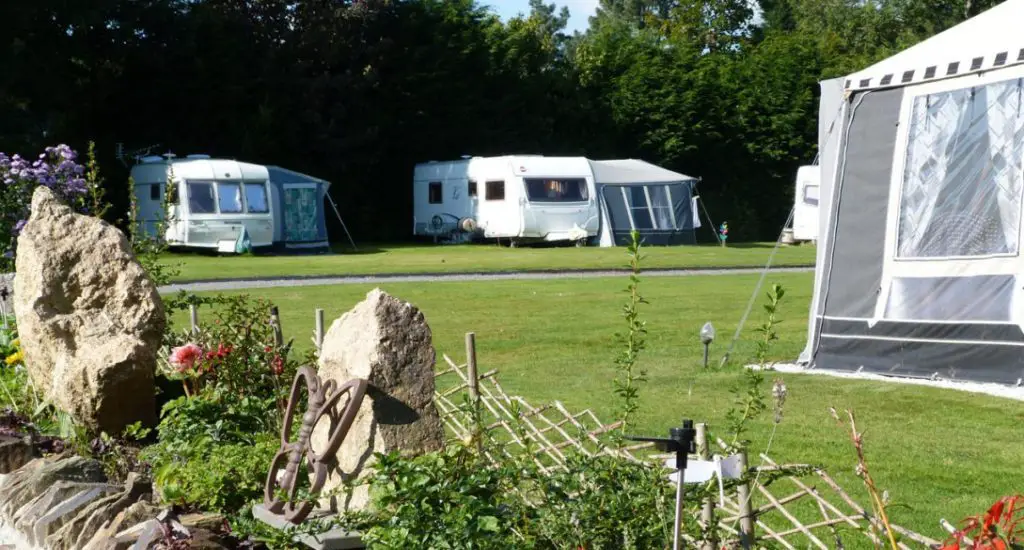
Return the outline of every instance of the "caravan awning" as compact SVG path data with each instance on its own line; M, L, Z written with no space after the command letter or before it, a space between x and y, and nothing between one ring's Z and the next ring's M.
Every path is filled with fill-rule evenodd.
M847 77L844 85L847 90L855 91L891 87L897 87L984 71L1024 63L1024 37L1019 28L1024 20L1024 0L1008 0L972 18L895 55Z
M277 166L269 165L265 167L268 171L270 180L281 183L314 183L323 184L325 191L330 187L331 183L325 180L292 170Z
M600 184L618 185L664 183L676 183L696 180L696 178L672 171L641 160L633 159L590 161L595 183Z

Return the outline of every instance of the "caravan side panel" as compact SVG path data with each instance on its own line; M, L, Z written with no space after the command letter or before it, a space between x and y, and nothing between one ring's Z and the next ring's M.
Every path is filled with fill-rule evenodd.
M518 203L509 205L518 209L518 228L509 226L508 234L513 229L519 229L519 237L549 241L568 241L581 236L592 237L596 235L599 227L599 213L592 170L588 161L582 157L511 157L509 167L512 177L506 192L509 197L519 195Z
M469 161L453 161L451 162L436 162L417 164L414 170L413 187L414 221L413 234L417 236L436 236L448 234L456 229L460 219L473 216L472 202L470 197L468 179Z
M164 162L140 164L131 168L131 175L134 185L133 189L137 207L137 214L134 222L137 231L149 237L155 236L157 223L165 217L160 207L163 196L165 192L167 176L167 166Z
M813 166L803 166L799 168L797 173L794 200L793 239L800 241L812 241L818 239L818 214L820 191L820 182L821 166L815 165Z

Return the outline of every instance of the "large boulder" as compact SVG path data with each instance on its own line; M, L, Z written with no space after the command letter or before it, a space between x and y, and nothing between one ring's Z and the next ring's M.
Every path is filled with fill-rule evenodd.
M75 213L47 188L40 185L33 194L30 218L18 238L14 305L25 362L30 378L51 402L86 427L115 434L136 420L151 426L156 420L154 378L158 351L167 321L157 288L134 257L124 233L104 221Z
M339 385L355 378L368 380L367 392L348 434L337 454L337 459L323 491L337 495L324 504L335 510L364 510L368 504L367 486L358 483L353 489L344 488L345 481L362 479L372 465L374 453L389 453L396 450L409 455L439 450L444 446L444 430L433 400L435 355L431 332L422 313L410 303L403 302L379 289L368 292L366 299L335 321L326 334L320 356L318 374L324 381L335 380ZM322 420L314 430L311 441L314 450L323 449L334 426Z

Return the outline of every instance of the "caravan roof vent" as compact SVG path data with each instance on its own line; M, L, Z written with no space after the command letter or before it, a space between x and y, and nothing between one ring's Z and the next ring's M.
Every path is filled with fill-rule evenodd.
M210 155L206 154L190 154L185 157L188 159L210 159L211 157Z
M150 155L148 156L144 156L138 159L143 164L161 162L165 159L163 157L156 155Z
M172 159L176 158L176 156L174 153L170 152L166 153L163 156L169 160Z

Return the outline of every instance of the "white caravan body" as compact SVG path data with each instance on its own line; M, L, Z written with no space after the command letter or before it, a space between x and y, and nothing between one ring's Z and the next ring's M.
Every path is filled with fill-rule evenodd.
M330 185L327 181L277 166L267 166L225 159L212 159L205 155L191 155L184 158L144 157L131 169L137 206L136 227L145 234L155 236L158 221L164 219L159 207L166 194L168 221L163 235L171 247L215 249L224 252L237 252L243 249L246 239L250 248L274 247L279 249L304 251L329 248L324 203ZM167 194L168 178L173 178L174 188Z
M452 161L435 161L417 164L414 170L414 235L439 237L453 235L460 231L477 234L487 238L509 239L513 241L579 241L596 236L599 228L599 210L592 173L588 160L583 157L551 157L524 155L495 157L475 157Z
M821 167L816 165L802 166L797 171L794 200L794 212L792 226L794 241L816 241L818 237L819 219L818 205L819 199Z
M234 250L234 243L240 238L243 226L253 247L270 246L273 242L274 222L268 170L265 166L230 160L212 159L204 155L193 155L183 158L145 157L131 169L138 212L136 226L148 235L155 235L157 222L162 219L160 207L163 196L167 193L169 218L164 235L169 246ZM169 177L175 186L168 194L166 187Z

